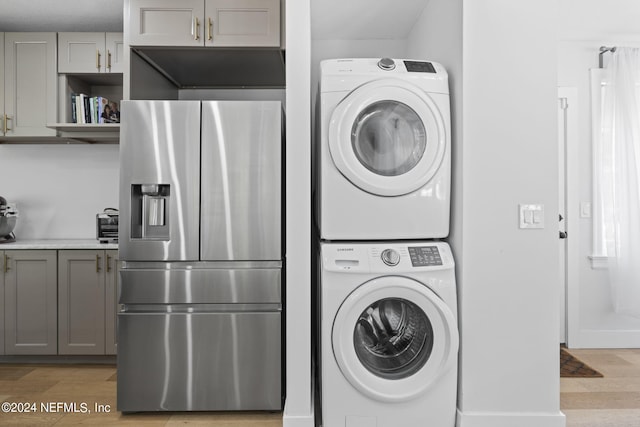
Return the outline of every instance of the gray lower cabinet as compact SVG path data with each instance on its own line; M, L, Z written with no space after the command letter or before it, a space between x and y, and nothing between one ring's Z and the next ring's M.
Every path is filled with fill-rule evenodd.
M58 255L58 353L62 355L92 355L115 354L116 337L115 329L117 279L117 250L59 250Z
M5 287L4 283L5 255L4 251L0 251L0 260L3 269L0 272L0 308L1 312L0 319L0 355L5 355L4 346L5 339L4 308L4 299Z
M10 250L3 253L4 288L4 332L4 351L6 355L55 355L57 351L57 303L56 280L56 251L46 250Z
M119 279L118 268L119 265L118 250L105 250L106 262L106 283L105 312L105 353L109 355L115 355L117 352L117 315Z

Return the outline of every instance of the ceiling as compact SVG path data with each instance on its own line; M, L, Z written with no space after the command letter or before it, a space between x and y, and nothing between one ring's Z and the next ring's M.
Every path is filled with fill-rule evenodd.
M49 31L55 32L76 31L108 31L121 32L123 28L123 0L0 0L0 32L20 32Z

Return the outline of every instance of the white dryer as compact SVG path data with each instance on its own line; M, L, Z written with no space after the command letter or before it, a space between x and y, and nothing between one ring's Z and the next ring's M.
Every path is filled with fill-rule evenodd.
M457 383L458 341L456 291L453 255L445 242L383 243L322 243L320 251L321 262L320 289L320 388L323 427L422 427L426 426L451 427L455 426Z
M317 211L318 225L322 240L338 240L430 239L446 237L449 232L451 165L450 110L448 75L441 65L434 62L383 58L379 59L339 59L322 61L320 84L319 169Z

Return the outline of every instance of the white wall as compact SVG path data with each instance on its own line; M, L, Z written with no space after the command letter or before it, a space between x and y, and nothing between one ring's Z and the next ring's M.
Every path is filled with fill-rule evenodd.
M95 215L107 207L118 208L118 188L119 172L118 145L61 145L57 144L45 145L28 144L22 145L1 144L0 149L0 194L10 202L18 203L19 217L15 230L16 239L95 239Z
M286 128L286 321L286 399L283 418L283 427L312 427L314 422L314 412L311 371L311 240L311 184L310 167L311 161L310 142L311 136L310 99L310 0L286 1L286 42L287 50L286 73L286 103L287 107Z
M454 218L456 256L461 264L458 269L462 347L460 352L459 425L463 427L524 427L563 426L566 420L559 410L558 315L559 294L558 279L558 164L556 110L556 29L557 9L555 0L508 2L497 0L464 0L463 5L462 135L457 138L461 150L454 192L461 192L461 210ZM545 229L527 229L518 228L518 205L524 203L543 204L545 209Z
M634 0L613 0L605 2L594 0L560 0L560 40L557 51L558 63L558 86L574 87L577 91L577 105L578 115L578 152L576 161L579 173L579 188L575 188L579 201L588 202L592 200L592 153L589 69L598 67L599 46L631 46L640 47L640 3ZM575 281L569 285L574 290L569 293L568 310L570 325L567 337L569 347L578 348L611 347L640 347L640 319L614 313L610 293L607 269L593 269L588 257L592 254L592 218L580 218L576 232L568 237L578 240ZM610 55L605 53L605 64Z

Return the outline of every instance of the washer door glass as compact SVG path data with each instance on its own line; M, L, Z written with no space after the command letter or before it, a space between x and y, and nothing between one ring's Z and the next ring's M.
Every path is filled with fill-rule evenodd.
M403 402L413 399L422 394L447 372L456 366L458 343L457 321L454 314L444 301L424 284L410 278L398 276L383 276L364 283L345 298L333 319L332 340L333 354L341 372L351 385L365 395L382 402Z
M422 121L415 111L404 103L388 100L384 100L369 105L363 109L354 122L351 134L351 141L354 152L360 163L373 173L385 176L395 176L404 174L415 167L420 161L424 155L427 142L426 130Z
M415 303L399 298L386 298L369 305L360 315L354 333L354 343L355 351L359 359L367 369L375 375L390 379L401 379L413 375L422 368L428 359L433 349L433 328L426 314Z

